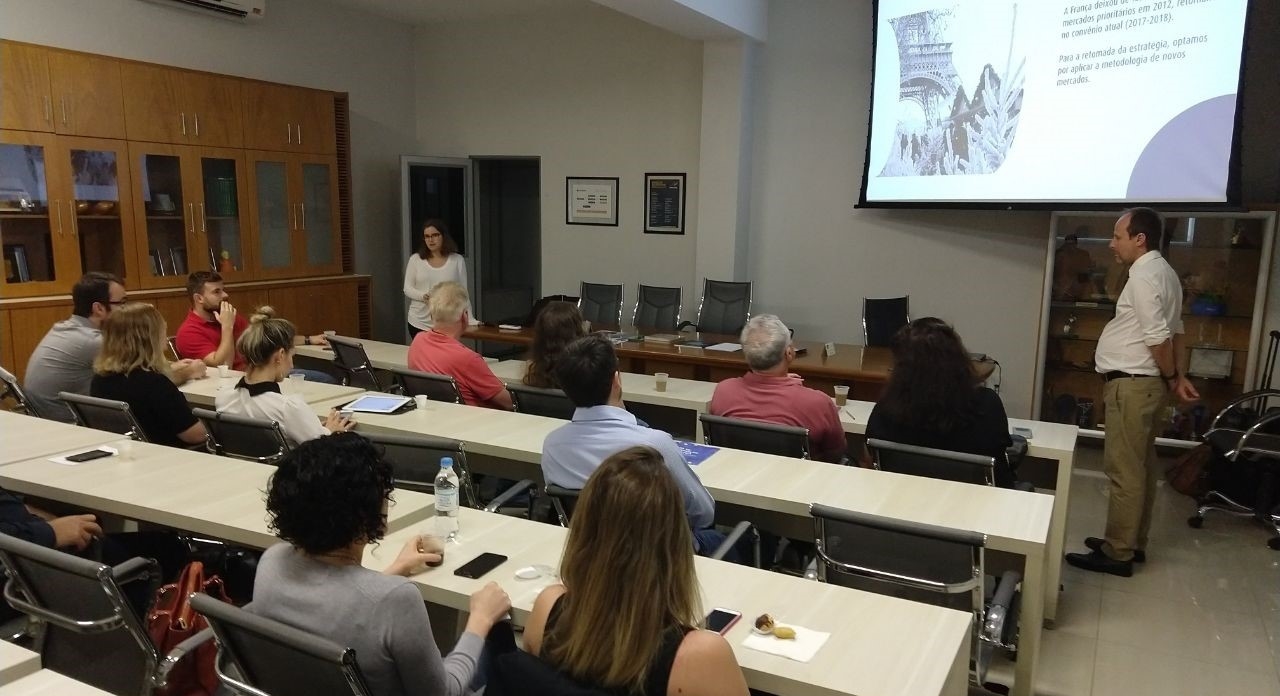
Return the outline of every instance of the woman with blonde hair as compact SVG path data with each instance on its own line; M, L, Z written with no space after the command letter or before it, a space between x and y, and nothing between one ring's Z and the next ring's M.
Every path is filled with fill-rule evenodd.
M166 323L157 309L148 303L130 302L113 310L101 324L102 348L94 363L94 375L90 387L91 396L127 402L149 442L180 447L203 444L206 438L205 428L194 416L183 395L169 378L169 362L164 354Z
M533 335L526 372L522 380L525 385L542 388L558 388L559 386L554 374L555 361L566 346L573 341L586 335L583 325L583 317L578 307L570 302L557 301L549 304L540 312L534 324Z
M236 352L245 358L245 375L232 390L218 393L215 404L218 411L278 422L287 440L294 445L335 432L349 431L355 423L341 417L336 409L331 410L323 425L300 396L282 394L280 383L292 372L296 330L290 321L275 316L273 307L263 305L250 317L248 326L236 341Z
M576 507L562 557L560 574L564 582L544 589L535 602L524 635L525 649L577 684L617 694L652 696L744 696L749 692L728 642L717 633L696 628L703 618L694 564L693 541L679 490L656 449L633 446L606 459L585 484Z

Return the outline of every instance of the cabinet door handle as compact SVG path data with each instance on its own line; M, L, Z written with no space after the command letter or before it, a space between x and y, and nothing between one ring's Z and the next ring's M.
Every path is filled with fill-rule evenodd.
M296 204L291 204L291 214L293 218L293 230L296 231L300 229L298 222L298 210Z
M78 219L75 208L75 200L68 200L68 206L71 223L71 233L73 237L78 237Z
M299 206L301 214L301 225L300 229L305 230L307 229L306 217L305 206L305 202L300 202Z
M201 232L207 234L207 227L206 220L205 205L202 200L199 204L200 216Z
M303 141L301 133L301 126L299 123L296 127L297 135L297 144L302 145Z
M194 120L194 132L196 137L199 137L200 133L198 113L193 114Z
M194 237L195 231L195 222L194 203L188 203L189 214L188 216L190 225L189 231Z
M54 201L54 207L57 211L58 227L58 232L59 236L63 236L63 221L61 209L61 203L60 199Z
M180 112L181 125L182 135L185 136L187 135L187 128L185 116L185 112Z
M45 119L47 123L52 123L52 113L51 98L48 94L43 96Z
M292 124L286 122L287 130L287 142L291 145L293 141L292 130Z
M60 98L61 116L61 121L63 125L67 125L68 121L68 112L66 102L66 97L64 96Z

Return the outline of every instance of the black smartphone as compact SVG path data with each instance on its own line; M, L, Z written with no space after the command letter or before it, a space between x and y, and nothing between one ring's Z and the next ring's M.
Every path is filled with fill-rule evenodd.
M483 553L454 571L455 575L468 578L475 579L479 578L508 560L508 556L492 553Z
M713 631L723 635L729 631L737 622L741 617L741 613L736 611L720 608L716 608L705 618L705 626L707 630Z
M65 458L67 461L79 463L99 458L112 456L113 452L101 449L96 449L66 456Z

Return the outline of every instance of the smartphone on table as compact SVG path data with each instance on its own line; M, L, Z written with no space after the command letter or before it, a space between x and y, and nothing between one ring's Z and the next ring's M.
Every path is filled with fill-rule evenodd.
M479 578L508 560L508 557L504 555L485 552L465 564L454 571L455 575L468 578L475 579Z
M99 458L108 457L114 455L111 451L100 449L95 449L84 452L68 455L64 458L68 461L80 463Z
M715 608L708 615L705 620L705 627L709 630L716 632L722 635L726 634L738 621L741 617L741 612L731 610L722 608Z

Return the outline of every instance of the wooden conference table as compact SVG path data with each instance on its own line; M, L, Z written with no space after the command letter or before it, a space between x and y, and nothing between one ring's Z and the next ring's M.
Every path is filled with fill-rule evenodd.
M914 696L938 694L966 694L972 615L960 612L700 557L695 561L705 611L718 606L742 612L742 618L726 635L750 687L781 695L854 694L861 696ZM490 580L499 583L511 596L513 621L523 626L539 592L557 579L545 575L528 581L514 577L516 569L540 564L557 570L567 531L557 526L465 508L460 511L460 536L446 547L443 565L412 577L427 602L466 612L470 595ZM807 664L743 647L754 617L767 612L784 623L831 633L827 642ZM379 545L366 548L365 566L380 570L393 560L412 531L391 535ZM458 578L453 571L484 551L508 556L508 560L479 579Z
M717 514L725 524L748 518L766 529L794 537L807 538L813 533L807 506L812 502L899 519L986 534L989 548L1025 557L1016 694L1031 694L1047 597L1058 589L1046 585L1047 543L1054 506L1053 496L951 482L723 448L693 468L717 503ZM468 451L510 461L518 467L517 477L542 480L540 462L543 439L565 421L551 418L431 401L427 408L396 415L358 414L357 432L420 433L465 441ZM331 404L324 402L311 405L318 416L326 413Z

